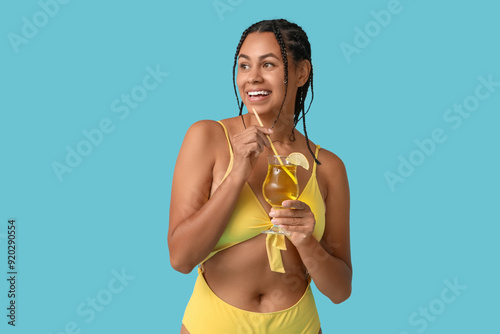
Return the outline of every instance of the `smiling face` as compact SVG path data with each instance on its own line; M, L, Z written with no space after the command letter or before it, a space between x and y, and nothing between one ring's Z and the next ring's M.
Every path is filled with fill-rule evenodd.
M248 35L242 45L238 57L238 69L236 81L242 100L249 111L254 107L262 114L271 112L277 115L284 99L286 86L284 82L284 64L282 59L281 50L274 33L268 32L259 33L255 32ZM290 57L288 59L288 90L283 112L286 114L293 114L293 103L295 100L295 95L298 84L296 67Z

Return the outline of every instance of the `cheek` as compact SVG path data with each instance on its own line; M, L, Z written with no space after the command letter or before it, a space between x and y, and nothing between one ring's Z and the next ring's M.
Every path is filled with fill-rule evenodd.
M266 80L274 86L276 87L274 88L283 88L284 86L284 72L281 70L277 70L275 71L269 72L264 75Z
M236 83L237 87L240 92L240 94L242 90L246 80L245 81L244 75L240 74L239 73L236 77Z

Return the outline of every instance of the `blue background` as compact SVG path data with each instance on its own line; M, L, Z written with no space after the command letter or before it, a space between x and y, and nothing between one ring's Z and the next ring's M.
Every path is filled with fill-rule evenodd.
M352 196L351 232L354 273L352 297L346 302L336 306L315 290L324 333L452 333L499 332L498 233L499 143L500 87L496 87L456 129L443 119L448 109L474 95L480 76L500 82L499 3L495 1L400 1L399 14L392 14L390 22L378 30L371 12L387 9L389 1L345 1L327 2L222 0L227 11L217 13L213 1L74 1L60 5L44 23L39 2L32 0L19 2L5 1L0 5L0 110L1 179L0 190L0 332L5 333L64 333L65 326L76 326L83 333L178 333L184 309L192 290L196 274L183 275L171 269L166 241L171 181L176 156L187 128L198 119L223 119L237 114L231 79L232 59L242 30L257 20L284 17L303 26L312 43L316 98L307 119L311 139L339 155L347 166ZM67 145L73 149L85 138L81 131L96 129L104 118L111 120L113 128L71 172L63 173L61 182L52 168L53 162L65 163ZM18 269L16 328L7 325L7 219L17 219ZM126 116L112 111L111 103L140 86L144 77L155 68L170 73ZM425 158L406 178L391 188L385 177L386 172L397 173L401 158ZM415 140L425 140L439 127L447 138L427 155L419 155ZM21 36L25 17L32 23L34 15L41 28L16 49L10 41L11 32ZM372 29L369 43L347 58L341 49L342 42L355 46L356 29ZM97 296L107 303L93 319L78 312L78 307ZM124 271L128 277L120 292L111 294L109 286L120 287L113 273ZM447 289L446 281L462 286L457 294ZM418 315L426 307L433 318Z

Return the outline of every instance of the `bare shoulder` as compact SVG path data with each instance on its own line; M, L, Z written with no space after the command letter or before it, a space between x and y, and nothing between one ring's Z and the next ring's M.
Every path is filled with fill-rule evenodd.
M225 141L224 131L221 124L216 121L210 120L201 120L192 124L187 131L184 139L183 146L187 146L193 148L193 146L200 147L204 149L211 148L216 148Z
M243 128L243 124L240 116L235 116L237 117L232 117L224 119L223 119L219 122L222 122L227 129L229 133L235 133L239 132L244 129Z
M318 159L321 163L317 168L318 179L320 186L327 199L328 194L332 194L335 192L343 192L348 191L347 171L344 163L341 158L331 151L321 148Z
M189 128L186 133L179 153L178 160L184 160L190 163L191 159L197 159L198 162L202 161L206 162L210 165L213 166L217 158L217 148L221 146L225 140L225 136L222 127L218 122L211 120L201 120L192 124ZM203 160L199 158L203 156Z
M337 175L341 175L346 173L346 168L344 162L334 153L328 150L321 148L319 155L319 160L322 164L318 166L318 173L324 174L324 176L328 176L333 177Z
M192 136L196 138L200 138L204 139L208 136L212 136L213 135L221 132L221 125L217 121L209 120L201 120L192 124L189 128L187 132L186 136Z

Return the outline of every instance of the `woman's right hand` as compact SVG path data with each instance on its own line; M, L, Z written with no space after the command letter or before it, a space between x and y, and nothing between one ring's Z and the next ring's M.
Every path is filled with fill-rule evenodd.
M232 142L234 157L233 167L232 171L241 175L246 181L251 173L259 155L263 152L264 147L270 147L269 141L265 136L274 133L272 129L256 126L251 126L234 136Z

